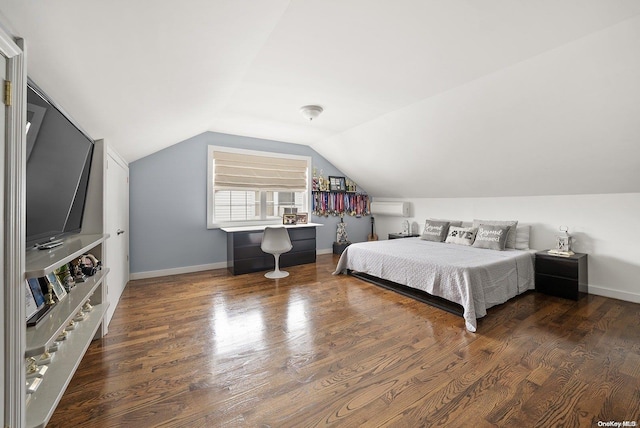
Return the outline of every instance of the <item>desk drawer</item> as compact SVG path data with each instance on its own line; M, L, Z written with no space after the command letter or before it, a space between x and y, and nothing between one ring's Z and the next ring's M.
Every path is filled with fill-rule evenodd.
M292 242L293 246L291 252L294 253L305 251L311 251L311 250L315 251L316 249L316 241L314 236L314 239L310 239L294 241Z
M280 266L285 267L298 265L302 264L313 263L316 261L316 253L315 248L314 250L294 253L285 253L281 255L280 260ZM272 260L271 268L273 268L273 262Z
M302 228L292 228L288 229L291 241L295 241L297 240L316 239L316 232L315 227L306 227Z

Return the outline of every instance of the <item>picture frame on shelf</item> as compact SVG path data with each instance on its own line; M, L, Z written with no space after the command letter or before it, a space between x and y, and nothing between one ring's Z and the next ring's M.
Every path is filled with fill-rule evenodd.
M284 214L283 217L283 224L288 225L293 225L297 224L297 214Z
M329 176L329 190L332 192L346 192L346 179L345 177L333 176Z
M307 224L308 222L308 213L304 212L301 212L296 214L296 224Z
M32 295L37 306L40 307L45 304L45 299L40 282L38 278L28 278L26 281L30 289Z
M26 320L28 320L37 313L41 306L45 304L43 300L42 303L39 307L36 302L30 287L28 281L25 281L25 293L26 291L25 298L25 310Z
M37 325L40 321L44 319L48 312L52 309L53 305L49 304L41 286L40 278L30 278L25 281L37 308L36 312L29 317L29 311L27 311L27 319L26 323L27 327L32 327Z
M58 278L55 273L51 272L46 275L47 282L51 285L53 291L58 301L60 301L67 296L67 292L60 282Z

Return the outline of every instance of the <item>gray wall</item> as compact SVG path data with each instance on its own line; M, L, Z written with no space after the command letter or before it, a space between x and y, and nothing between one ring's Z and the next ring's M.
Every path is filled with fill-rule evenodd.
M130 263L132 274L226 262L226 234L218 229L207 229L206 212L207 186L207 145L214 145L299 155L312 157L312 166L323 171L325 175L344 175L325 159L308 146L211 132L206 132L131 163L130 168ZM309 221L325 224L317 229L317 250L330 250L335 239L338 217L317 217L310 214ZM370 228L370 217L355 218L346 216L345 220L349 237L352 242L365 241Z

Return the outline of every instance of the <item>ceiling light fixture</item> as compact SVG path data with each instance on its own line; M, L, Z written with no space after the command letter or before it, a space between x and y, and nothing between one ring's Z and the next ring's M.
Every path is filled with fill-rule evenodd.
M323 108L317 105L308 105L300 108L300 113L301 111L302 116L311 121L315 119L323 112Z

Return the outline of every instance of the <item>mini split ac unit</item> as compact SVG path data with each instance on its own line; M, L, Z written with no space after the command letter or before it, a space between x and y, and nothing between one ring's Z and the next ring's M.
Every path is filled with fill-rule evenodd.
M378 201L371 202L371 215L381 215L392 216L409 217L409 202Z

